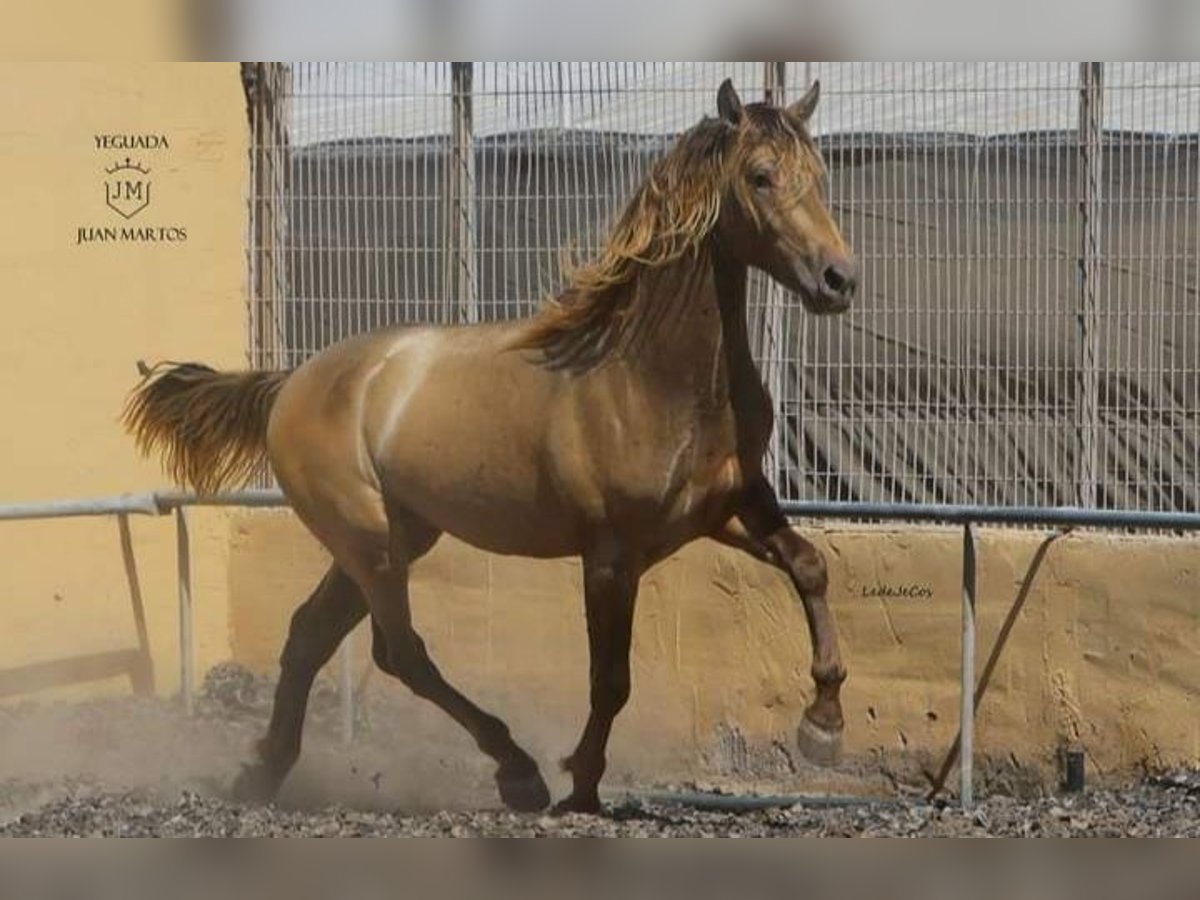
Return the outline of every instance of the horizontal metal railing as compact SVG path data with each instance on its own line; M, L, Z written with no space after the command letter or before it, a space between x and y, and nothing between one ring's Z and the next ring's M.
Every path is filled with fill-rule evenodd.
M263 489L259 490L246 490L206 496L183 491L173 490L92 498L5 504L0 504L0 520L27 520L126 514L163 515L179 508L191 506L240 507L280 507L289 505L280 490Z
M781 501L784 514L794 518L920 522L955 524L1039 525L1050 527L1080 527L1179 530L1200 530L1200 512L1148 511L1098 509L1075 507L1037 507L937 504L822 501ZM164 515L184 506L274 508L288 506L285 495L279 489L248 489L212 495L203 495L177 490L170 490L92 498L6 504L0 504L0 520L22 520L121 514Z
M783 501L780 506L789 517L808 518L918 522L953 524L1037 525L1048 527L1083 527L1152 530L1172 530L1191 531L1200 530L1200 512L1115 510L1074 507L1040 507L934 504L813 501Z

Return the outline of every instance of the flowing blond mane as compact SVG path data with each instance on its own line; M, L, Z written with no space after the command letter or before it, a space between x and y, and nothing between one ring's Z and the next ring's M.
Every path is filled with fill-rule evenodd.
M649 176L637 189L604 242L599 255L583 265L567 268L567 286L558 296L548 301L518 337L515 347L540 350L547 366L564 368L594 365L628 342L630 323L649 320L632 308L647 297L630 286L643 271L660 269L694 253L695 257L717 223L722 200L730 185L731 164L747 142L737 142L735 129L719 119L706 118L681 136L672 149L654 165ZM802 126L781 110L756 103L745 108L756 134L767 140L783 138L783 145L796 148L811 143ZM736 179L732 185L736 192L742 189Z

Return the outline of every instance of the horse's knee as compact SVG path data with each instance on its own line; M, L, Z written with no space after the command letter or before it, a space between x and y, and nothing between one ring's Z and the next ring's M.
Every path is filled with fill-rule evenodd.
M799 561L796 565L796 579L800 590L807 596L825 596L828 586L828 573L827 564L824 554L814 549L812 555Z
M802 596L807 597L820 597L825 595L828 587L828 568L825 554L807 541L795 535L795 540L787 542L785 546L784 562Z
M601 714L615 717L627 703L631 693L631 680L629 670L624 667L617 667L595 680L591 689L591 703L593 710Z

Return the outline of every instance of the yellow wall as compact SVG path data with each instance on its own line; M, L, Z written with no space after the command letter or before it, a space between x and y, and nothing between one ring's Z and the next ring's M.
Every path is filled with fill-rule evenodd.
M17 61L67 59L92 61L155 60L184 57L195 50L195 40L198 36L189 20L197 8L202 9L207 0L108 0L102 3L88 3L77 0L38 0L38 2L5 4L4 27L0 29L0 59Z
M156 463L140 462L117 420L125 395L137 380L136 359L197 358L219 365L240 365L244 359L247 128L237 64L4 64L0 66L0 164L5 174L5 206L0 219L0 289L4 314L0 332L0 417L0 502L113 494L164 486ZM0 692L13 669L128 647L135 636L114 523L106 520L0 523ZM176 672L173 534L168 520L135 520L133 526L160 689L172 689ZM150 171L150 205L128 221L106 206L105 170L126 157ZM202 513L195 522L197 586L223 586L228 524L224 514ZM227 619L218 589L198 610L199 662L209 664L228 655ZM79 227L186 228L186 242L77 242ZM97 134L151 134L166 137L169 149L97 149Z

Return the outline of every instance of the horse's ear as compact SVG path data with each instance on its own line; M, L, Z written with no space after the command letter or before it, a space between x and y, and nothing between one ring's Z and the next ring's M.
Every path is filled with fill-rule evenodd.
M742 103L730 79L726 78L721 84L718 91L717 102L718 112L721 119L730 125L736 126L741 122L743 115L743 108Z
M820 98L820 80L815 80L804 96L788 107L789 112L803 122L807 122L814 112Z

